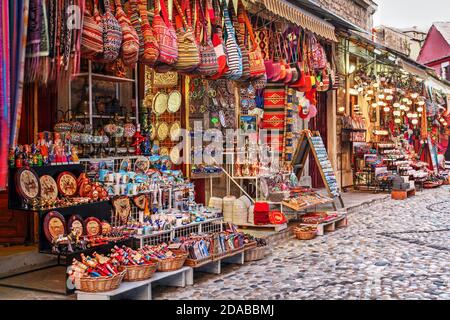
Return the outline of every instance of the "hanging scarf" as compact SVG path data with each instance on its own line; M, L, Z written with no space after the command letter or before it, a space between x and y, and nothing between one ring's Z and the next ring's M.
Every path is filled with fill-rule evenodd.
M0 20L0 34L2 38L0 42L0 74L1 78L0 87L0 136L2 140L0 144L0 191L6 188L7 181L8 167L7 163L9 146L7 142L9 139L10 113L10 96L9 51L9 22L8 1L2 0L0 3L0 11L1 15Z
M10 145L15 147L17 144L20 124L23 99L22 101L25 64L25 59L27 38L28 22L29 0L12 0L14 9L13 15L13 19L16 18L11 26L11 39L14 45L12 57L13 61L10 70L15 74L13 82L11 86L11 95L12 99L11 108Z
M26 73L26 82L32 82L36 81L39 73L40 49L41 35L42 25L42 0L30 0L29 11L29 21L27 38L26 51L26 63L25 67L27 72Z

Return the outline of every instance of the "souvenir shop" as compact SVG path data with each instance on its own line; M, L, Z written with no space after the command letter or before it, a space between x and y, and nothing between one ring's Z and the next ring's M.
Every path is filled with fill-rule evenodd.
M340 68L346 69L345 88L339 91L337 112L340 118L340 136L341 152L338 156L343 177L341 187L353 186L357 190L380 192L384 191L392 193L393 198L397 198L400 192L402 198L424 188L432 188L448 183L448 173L445 169L443 161L448 142L448 88L428 74L424 67L397 55L392 51L361 37L350 37L341 41L339 54ZM351 174L346 177L344 173L346 169Z
M120 294L157 281L178 286L192 285L192 270L220 273L222 263L242 263L263 258L267 250L265 241L237 228L259 225L272 227L276 231L286 229L288 215L302 216L303 225L295 229L298 239L309 239L325 231L319 222L346 224L345 212L336 208L344 207L337 180L327 153L327 100L338 86L333 55L337 39L332 25L283 1L274 6L272 1L178 0L128 0L50 1L19 1L13 11L29 18L20 33L11 37L14 70L24 68L10 79L24 85L15 86L11 114L10 147L7 151L8 209L27 218L29 229L28 240L37 243L40 253L58 256L57 263L66 275L65 292L78 291L79 299ZM333 205L334 212L307 213L323 203ZM207 152L219 132L226 138L231 129L232 135ZM327 194L318 193L311 187L325 187ZM77 10L68 10L73 5L81 9L78 22ZM24 48L15 40L26 39ZM309 173L312 181L302 178ZM200 143L191 143L200 137Z

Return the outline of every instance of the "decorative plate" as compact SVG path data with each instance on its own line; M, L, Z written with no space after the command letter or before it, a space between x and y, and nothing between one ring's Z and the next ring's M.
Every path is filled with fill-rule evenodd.
M148 158L143 156L141 156L137 158L134 165L134 171L137 173L143 173L147 172L150 166L150 162Z
M41 198L45 201L54 201L57 199L58 195L58 187L56 181L49 175L44 175L40 177L41 193L40 192Z
M146 199L146 195L138 195L140 196L136 196L133 198L133 202L140 210L144 210L145 209Z
M16 187L17 191L21 197L27 200L31 200L37 198L40 194L40 190L41 188L39 178L35 171L31 169L26 168L22 168L17 171L15 178Z
M72 215L69 220L67 224L68 232L71 232L73 229L78 236L82 236L84 233L84 223L82 217L79 215Z
M160 150L160 157L168 156L169 154L169 149L166 147L162 147Z
M97 236L101 234L102 232L102 224L98 218L94 217L90 217L85 220L85 224L86 234L89 236Z
M170 159L173 164L180 164L181 160L180 151L178 147L176 146L175 146L171 149L170 154Z
M64 236L66 233L66 225L64 217L58 212L56 211L51 211L45 216L44 221L44 232L46 237L49 242L53 242L54 239L58 238L58 236Z
M153 101L153 111L156 115L160 115L164 113L167 109L168 105L168 101L169 97L166 93L162 92L159 92L154 96Z
M162 141L166 139L169 133L169 127L167 123L165 122L161 122L157 128L157 134L158 140Z
M175 121L170 128L170 137L171 141L175 141L179 140L181 133L181 126L179 121Z
M122 223L127 223L129 217L131 213L131 205L130 200L129 198L125 196L126 197L121 197L117 198L112 201L116 216Z
M102 235L109 235L107 234L111 233L112 228L110 224L110 223L106 222L108 221L103 220L101 223L102 231Z
M169 93L169 95L167 104L167 108L168 112L173 113L175 113L180 109L182 101L182 96L179 90L174 90Z
M77 192L77 181L75 176L71 173L67 171L60 173L57 179L57 184L59 192L64 196L70 197L75 195Z
M159 124L159 123L154 124L156 125L151 124L150 127L150 138L152 141L156 138L156 134L157 128Z

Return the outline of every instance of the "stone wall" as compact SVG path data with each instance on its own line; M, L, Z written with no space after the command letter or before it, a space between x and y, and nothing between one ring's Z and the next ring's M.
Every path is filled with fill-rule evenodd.
M331 11L342 18L370 32L373 26L373 17L372 17L375 12L377 7L375 3L370 0L315 0L315 3Z

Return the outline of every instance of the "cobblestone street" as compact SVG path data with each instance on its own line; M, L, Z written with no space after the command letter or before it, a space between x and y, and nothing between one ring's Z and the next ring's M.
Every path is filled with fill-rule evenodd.
M182 289L166 288L159 290L155 298L162 299L409 299L450 299L450 187L443 187L435 190L427 190L406 201L397 201L389 200L349 214L349 226L311 241L290 240L284 243L280 242L272 249L272 253L262 261L247 263L243 266L228 266L221 276L202 274L196 277L194 286Z

